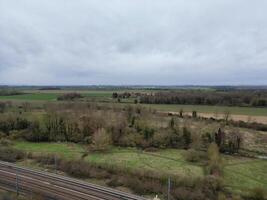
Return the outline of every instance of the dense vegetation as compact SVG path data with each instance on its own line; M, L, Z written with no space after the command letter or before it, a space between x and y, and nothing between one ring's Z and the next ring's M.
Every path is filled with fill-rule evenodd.
M267 93L265 90L261 91L252 91L246 90L242 91L216 91L194 90L190 91L186 90L184 91L159 92L148 94L142 94L140 98L140 103L155 104L177 104L200 105L211 105L234 106L246 106L263 107L267 107Z
M78 93L65 93L67 94L63 94L58 97L57 100L62 101L72 101L76 99L82 98L82 95Z
M20 91L14 90L0 89L0 96L9 96L22 94Z
M57 161L57 169L75 177L81 178L104 179L107 186L114 187L126 187L138 194L159 194L165 199L168 179L171 175L171 195L175 199L264 199L264 188L259 187L267 181L264 175L260 184L252 184L243 196L233 195L232 190L237 185L226 185L224 180L229 178L239 170L238 166L248 157L250 162L258 161L257 156L266 155L266 134L267 126L256 122L235 121L230 119L230 113L226 113L222 119L217 119L210 117L201 117L198 112L194 110L190 113L182 111L176 113L158 112L138 103L176 103L183 104L245 106L267 106L259 100L265 99L267 95L263 91L251 93L244 91L220 91L214 92L204 91L149 92L108 92L115 99L132 99L135 104L128 104L124 102L110 104L96 103L85 100L86 95L78 93L62 93L56 96L60 102L41 103L36 105L26 101L18 103L10 102L0 102L0 160L12 162L27 160L31 160L43 167L53 168ZM181 161L176 157L167 159L186 165L197 166L201 176L197 176L187 168L188 173L172 173L153 166L156 162L146 163L147 167L131 167L122 165L127 161L123 160L117 165L112 165L104 159L113 159L115 148L122 155L121 149L129 149L136 152L137 159L149 159L148 155L166 159L166 154L162 155L154 152L175 150L175 152L183 152ZM73 152L76 156L61 156L56 158L56 155L48 153L52 143L57 144L80 145L85 149ZM44 152L21 150L15 146L19 142L38 145L47 144ZM96 162L96 156L102 156L103 162ZM232 159L241 158L235 162L227 161L230 155ZM242 192L247 189L242 184ZM133 160L128 162L133 166ZM260 168L264 169L265 163ZM65 151L59 149L58 152ZM225 165L225 161L230 162Z
M0 131L2 131L2 135L19 138L19 137L32 142L57 141L66 142L83 143L88 144L97 149L104 148L110 144L117 146L134 147L138 147L143 149L150 148L179 148L188 149L193 142L193 133L188 126L183 123L179 123L179 120L174 117L170 118L169 124L161 127L156 127L153 123L147 120L156 117L152 111L139 107L126 106L125 108L121 109L109 107L101 107L89 103L85 104L65 103L60 105L54 104L50 104L46 105L46 113L43 119L30 121L19 116L13 115L2 115L0 119ZM216 142L220 149L229 153L233 153L238 151L242 139L237 132L226 134L220 128L217 132L205 133L201 139L203 147L208 146L208 143Z

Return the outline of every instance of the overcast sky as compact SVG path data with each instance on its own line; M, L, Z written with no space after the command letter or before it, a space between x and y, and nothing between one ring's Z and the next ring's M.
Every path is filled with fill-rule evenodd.
M157 84L169 85L200 84L204 85L241 84L267 84L267 0L120 0L0 0L0 84L59 85L116 84Z

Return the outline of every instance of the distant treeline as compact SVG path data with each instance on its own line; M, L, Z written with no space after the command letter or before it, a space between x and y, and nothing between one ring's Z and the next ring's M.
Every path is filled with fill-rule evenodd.
M267 90L255 91L248 91L250 90L242 91L215 91L193 90L187 90L185 91L178 91L160 92L148 94L142 94L140 97L140 103L153 104L177 104L200 105L212 105L233 106L244 106L263 107L267 106Z
M1 90L0 91L0 96L9 96L22 94L23 93L16 90L9 90L3 89Z
M59 87L41 87L43 88L39 88L39 90L61 90L61 88Z
M72 101L76 99L83 98L83 96L81 94L77 93L65 93L67 94L63 94L56 99L59 101Z

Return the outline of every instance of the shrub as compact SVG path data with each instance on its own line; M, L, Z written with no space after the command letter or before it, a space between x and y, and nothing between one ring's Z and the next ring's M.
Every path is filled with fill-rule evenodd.
M0 194L0 200L14 200L14 196L9 193L3 193L5 194Z
M253 189L252 189L249 196L250 196L250 199L255 200L265 200L267 199L267 195L266 191L262 188L255 188Z
M106 178L110 178L111 174L105 169L104 170L101 166L92 164L82 160L60 160L60 162L58 162L58 166L59 170L63 171L72 176L80 178L95 178L99 179Z
M0 139L7 137L6 136L6 134L1 131L0 132Z
M86 162L79 160L75 161L62 161L60 164L60 169L70 175L76 177L85 178L89 178L90 176L90 169L89 164L86 163Z
M13 130L9 132L9 137L7 137L11 140L17 140L22 138L25 132L22 130Z
M219 149L216 143L211 143L208 149L208 154L209 164L208 168L209 172L209 174L218 176L222 174L222 161L220 157Z
M98 151L104 151L108 150L111 144L111 138L109 134L107 133L105 129L101 128L102 129L99 129L94 133L93 138L93 144L91 146L91 150Z
M43 195L39 194L33 194L31 199L36 200L45 200L46 199Z
M161 148L166 148L170 143L170 133L164 130L160 130L156 132L153 136L153 143L152 143L154 147Z
M2 102L0 102L0 113L4 113L4 112L6 108L6 103Z
M48 154L44 155L33 156L36 160L36 161L44 165L54 165L56 161L55 158L56 160L56 156L52 154ZM59 158L58 160L57 158L57 162L60 162Z
M186 149L188 149L190 144L191 144L192 141L191 134L190 130L186 127L183 127L183 135L182 136L185 150Z
M178 187L171 191L171 195L174 197L175 197L180 200L189 200L187 199L194 200L205 200L206 198L205 199L205 194L203 194L201 190L196 190L192 191L191 189L184 187Z
M197 151L193 149L189 149L185 154L185 159L190 162L196 162L200 161L201 157L200 153Z
M123 186L123 182L124 180L120 178L119 178L116 176L112 176L111 178L107 183L108 186L112 187L116 187Z
M193 118L197 118L197 111L192 111L192 116Z
M242 200L242 197L238 195L233 195L232 198L232 200Z
M15 149L10 147L2 147L1 145L0 150L0 160L6 161L9 162L17 162L15 161L23 159L25 155L24 152Z
M12 143L10 140L2 138L1 140L0 138L0 146L10 146Z
M78 98L82 98L83 96L81 94L77 93L66 93L68 94L64 94L58 97L57 100L62 101L72 101Z
M218 195L218 200L227 200L227 197L225 196L226 195L220 192Z
M203 193L207 196L205 197L209 197L209 199L216 199L218 192L222 191L223 187L222 180L219 178L212 175L209 175L204 178L200 184L202 188Z

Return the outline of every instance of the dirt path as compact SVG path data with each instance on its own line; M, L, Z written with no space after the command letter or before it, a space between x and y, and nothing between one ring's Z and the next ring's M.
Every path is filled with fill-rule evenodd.
M236 121L241 120L247 122L255 122L267 124L267 116L256 116L240 115L230 115L230 117L229 118L234 120ZM223 119L224 117L224 115L222 114L218 114L216 117L214 114L210 113L200 113L197 115L201 116L209 118L209 117L213 117L219 119Z
M267 116L254 116L242 115L230 114L229 119L231 119L236 121L241 120L245 122L256 122L260 123L267 124ZM203 117L208 118L212 117L218 119L222 119L226 116L223 114L216 114L216 115L212 113L197 113L197 115ZM169 112L167 113L179 114L179 112ZM191 115L191 113L187 112L184 114Z

